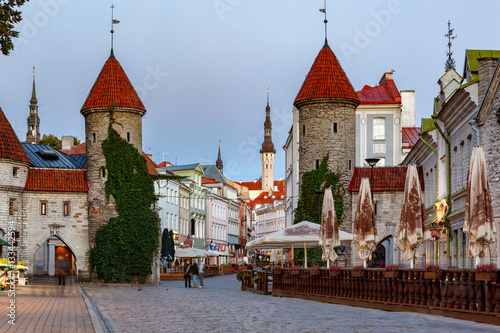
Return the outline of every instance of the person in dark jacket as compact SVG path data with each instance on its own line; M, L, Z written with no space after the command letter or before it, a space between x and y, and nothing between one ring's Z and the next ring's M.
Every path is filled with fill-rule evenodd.
M193 278L194 288L197 288L199 285L199 273L198 266L195 260L192 265L193 269Z
M65 259L62 255L59 255L57 261L56 259L55 265L56 273L58 277L58 284L61 285L65 285L65 278L68 273L69 273L70 269L70 265L69 261Z
M184 271L183 269L184 274L185 286L187 289L189 284L189 288L191 288L191 277L193 269L193 268L189 260L187 260L184 265Z

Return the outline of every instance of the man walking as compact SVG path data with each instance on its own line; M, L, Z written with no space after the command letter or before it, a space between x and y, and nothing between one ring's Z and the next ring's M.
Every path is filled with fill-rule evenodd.
M204 264L202 259L199 259L198 266L198 278L200 283L199 288L203 288L203 280L204 268Z
M185 287L188 288L188 284L189 284L189 288L191 288L191 281L192 265L191 265L189 260L186 260L186 262L184 265L184 273Z

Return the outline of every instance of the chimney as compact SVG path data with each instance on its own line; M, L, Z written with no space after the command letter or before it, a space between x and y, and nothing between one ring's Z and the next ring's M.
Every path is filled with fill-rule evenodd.
M390 72L385 72L379 82L379 85L381 85L385 84L387 80L392 80L393 71L392 73L392 71Z
M61 139L62 143L61 150L71 150L73 147L74 141L74 137L72 136L62 136Z

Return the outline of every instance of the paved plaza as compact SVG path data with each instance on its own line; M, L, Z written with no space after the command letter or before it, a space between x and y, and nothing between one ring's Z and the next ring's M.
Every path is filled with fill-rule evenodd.
M326 332L500 332L500 327L443 317L411 313L391 312L295 299L259 295L242 291L234 275L205 278L205 288L185 288L183 281L162 282L161 286L140 286L122 285L118 286L85 284L80 288L75 284L69 284L64 290L57 286L55 279L38 279L31 285L18 287L16 291L16 326L8 324L7 309L10 299L5 291L0 292L0 304L2 315L0 322L0 332L152 332Z

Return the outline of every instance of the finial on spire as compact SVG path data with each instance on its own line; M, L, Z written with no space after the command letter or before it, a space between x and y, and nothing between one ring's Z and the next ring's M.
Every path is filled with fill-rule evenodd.
M33 79L32 96L30 102L32 104L36 104L37 102L36 96L35 81L35 66L33 66Z
M267 105L269 108L269 94L270 86L268 86L267 89Z
M319 9L320 12L324 13L325 19L324 17L325 29L325 44L328 44L327 39L327 23L328 23L326 11L326 0L324 0L324 7L323 9Z
M112 11L111 16L111 28L110 32L111 34L111 56L115 56L113 54L113 46L114 24L117 24L121 22L119 21L114 19L114 9L115 7L113 3L110 8L111 8Z
M444 37L448 38L448 42L447 47L448 45L448 50L445 54L449 57L448 58L445 63L445 71L447 71L452 68L455 69L455 60L452 58L453 52L451 49L452 45L452 40L456 38L458 36L453 36L453 33L454 29L451 29L451 24L449 19L448 22L448 33L444 35L446 36Z

